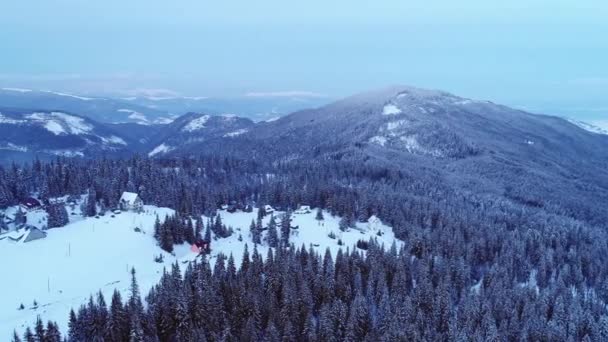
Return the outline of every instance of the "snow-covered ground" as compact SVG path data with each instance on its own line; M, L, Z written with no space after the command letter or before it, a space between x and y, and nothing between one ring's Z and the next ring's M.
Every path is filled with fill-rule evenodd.
M131 266L136 269L139 284L143 295L160 280L163 269L178 260L183 271L187 262L194 260L196 256L187 245L175 246L174 256L164 252L157 245L153 237L153 225L157 215L162 219L174 210L145 205L144 213L123 212L112 217L108 214L99 218L82 218L78 207L69 209L71 223L64 227L48 230L47 238L26 243L18 243L4 240L0 242L0 265L5 281L0 282L0 340L8 340L15 328L21 333L25 326L33 324L38 315L44 320L56 320L63 332L67 332L67 321L70 308L77 308L88 300L89 295L101 290L108 302L115 287L119 289L125 298L128 294ZM367 223L358 223L356 228L343 232L338 229L340 218L324 212L324 221L316 221L316 209L309 213L292 214L292 227L300 227L291 231L290 242L297 246L311 246L321 252L328 248L334 254L341 248L353 248L357 241L374 238L388 249L394 241L399 246L402 242L395 239L392 229L373 216ZM237 266L241 264L245 243L253 252L253 245L249 230L250 223L258 216L255 211L251 213L241 212L230 213L223 210L219 212L224 224L234 229L234 234L228 238L215 240L211 244L212 251L209 260L214 264L218 254L233 255ZM28 213L28 221L37 226L45 226L46 214L40 210ZM268 247L264 243L256 248L263 257L267 255ZM152 259L159 254L164 254L164 263L158 263ZM276 222L280 224L281 213L275 212ZM271 215L264 217L264 225L269 223ZM7 211L8 216L15 213L13 208ZM22 302L26 309L18 310ZM34 301L38 303L37 307L32 306ZM329 238L331 232L336 238ZM342 246L338 245L339 240L343 242ZM205 224L208 218L203 217Z
M176 257L169 255L158 248L152 234L153 226L157 213L161 218L173 211L165 208L146 207L143 214L124 212L113 217L108 214L98 219L78 216L70 216L74 221L64 227L48 230L47 238L26 243L17 243L6 240L0 241L0 267L4 281L0 282L0 340L9 340L13 329L22 330L24 326L32 324L38 315L45 320L56 320L64 332L67 327L67 315L71 307L77 308L84 303L90 294L101 290L109 301L115 287L126 293L130 277L128 270L134 266L143 291L147 291L160 277L163 266L168 265L190 251L187 247L176 248ZM43 212L28 213L28 222L45 221ZM162 253L166 256L164 265L153 261L153 257ZM140 227L143 232L135 232L134 227ZM24 305L26 309L19 310L20 303ZM32 307L35 300L38 304L37 308Z

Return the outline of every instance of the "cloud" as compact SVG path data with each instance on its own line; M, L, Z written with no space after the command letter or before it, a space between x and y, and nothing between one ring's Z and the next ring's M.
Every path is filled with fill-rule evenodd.
M298 97L319 98L324 98L328 96L318 93L307 91L275 91L273 92L249 92L244 95L247 97Z

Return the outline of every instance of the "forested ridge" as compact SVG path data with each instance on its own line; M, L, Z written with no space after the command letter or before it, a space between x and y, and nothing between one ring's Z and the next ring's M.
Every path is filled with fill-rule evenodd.
M520 195L535 198L536 203L516 200L520 190L511 190L503 196L461 191L437 180L435 174L416 174L380 163L361 163L337 159L267 163L213 156L192 159L153 160L141 157L124 160L103 159L91 161L64 160L0 169L0 207L11 205L35 191L41 198L90 192L90 200L114 207L122 191L137 191L146 203L175 208L184 217L203 214L212 215L221 204L235 203L257 207L268 203L280 209L292 209L302 204L328 209L331 213L362 222L374 214L393 227L396 236L405 242L404 249L385 252L373 246L366 257L355 250L336 257L335 264L309 250L279 249L265 261L256 256L237 271L229 260L217 264L212 272L204 262L188 269L182 279L176 270L170 271L141 305L135 297L103 309L105 300L97 298L75 313L68 341L106 340L161 341L184 340L371 340L518 340L600 341L608 339L608 289L607 274L608 238L600 208L603 203L582 203L577 207L545 199L533 193ZM120 335L108 335L113 317L121 317ZM107 320L95 319L96 328L91 333L92 317L105 316ZM202 305L195 300L209 301Z

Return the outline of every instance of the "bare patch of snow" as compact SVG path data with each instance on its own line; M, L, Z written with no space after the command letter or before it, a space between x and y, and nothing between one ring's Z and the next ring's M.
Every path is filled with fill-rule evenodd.
M65 157L84 157L84 153L80 151L70 150L43 150L42 152Z
M24 120L19 120L8 117L0 113L0 124L19 124L27 122Z
M248 132L248 129L240 129L238 130L224 134L224 137L234 137L245 133Z
M599 127L588 123L572 119L567 119L569 122L589 132L597 134L608 135L608 130Z
M27 89L17 88L13 88L7 87L9 88L2 88L2 90L7 91L17 92L24 93L30 92L33 90Z
M368 140L372 143L374 143L383 146L387 143L387 138L382 136L375 136Z
M191 121L185 126L183 127L182 131L191 132L205 128L205 124L206 124L210 117L209 115L204 115Z
M382 114L385 115L396 115L402 113L401 109L400 109L396 106L393 104L388 104L383 107L383 111Z
M106 143L120 145L127 145L127 143L121 138L114 135L113 135L109 137L101 137L102 141Z
M174 148L163 143L163 144L160 145L156 147L151 151L148 154L150 157L158 154L165 153L166 153L174 149Z
M52 94L65 97L69 97L85 101L95 100L92 98L84 97L66 93L49 91L43 91L43 92Z
M386 129L390 131L394 130L401 127L406 126L409 121L407 120L399 120L395 121L389 122L386 124Z
M13 151L24 152L28 151L28 148L24 146L15 145L15 144L9 142L3 145L0 145L0 150L8 150Z

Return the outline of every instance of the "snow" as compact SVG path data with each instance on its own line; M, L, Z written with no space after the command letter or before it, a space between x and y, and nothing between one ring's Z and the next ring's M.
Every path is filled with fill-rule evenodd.
M182 131L191 132L205 128L205 124L206 124L210 117L209 115L204 115L200 117L192 120L187 125L183 127Z
M0 145L0 150L7 150L14 151L25 152L29 149L25 146L22 146L16 145L12 143L9 142L4 145Z
M371 144L372 143L374 143L383 146L387 143L387 138L382 136L375 136L370 139Z
M587 131L592 133L604 135L608 135L608 129L601 128L597 126L584 122L576 120L571 119L567 119L569 122Z
M120 199L121 203L123 201L126 203L134 203L137 198L138 198L138 194L130 192L123 192L123 193Z
M386 124L386 129L389 131L395 130L399 128L407 125L409 121L407 120L399 120L395 121L389 122Z
M149 121L146 116L142 113L129 109L118 109L117 112L125 113L129 113L128 118L134 120L136 120L138 124L145 125L150 125Z
M95 100L92 98L84 97L66 93L49 91L44 91L42 92L53 94L58 96L69 97L85 101Z
M399 138L404 144L406 150L411 153L417 153L429 155L436 157L440 157L443 155L441 151L437 150L431 150L427 149L420 144L417 139L416 135L406 135Z
M402 113L401 109L400 109L396 106L393 104L388 104L383 107L383 111L382 114L385 115L396 115Z
M17 92L24 93L30 92L33 91L29 89L17 88L12 88L8 87L10 88L2 88L2 90L7 91Z
M275 116L277 117L273 117L266 120L265 122L273 122L278 120L279 118L280 120L280 116Z
M113 135L109 137L101 137L102 141L103 141L106 143L120 145L127 145L127 143L121 138Z
M164 117L160 117L153 122L156 124L168 124L173 122L175 120L172 118Z
M238 130L224 134L224 137L234 137L245 133L248 132L248 129L240 129Z
M60 112L43 113L35 112L25 117L35 122L41 123L47 130L56 135L69 134L88 134L93 128L91 125L87 124L83 118L78 117Z
M23 120L19 120L8 117L0 113L0 124L17 124L24 123L27 121Z
M187 244L175 246L174 255L162 252L153 237L153 225L157 216L161 218L173 213L172 209L144 206L144 213L124 212L111 217L110 212L99 218L83 218L77 203L69 212L71 222L65 227L48 230L46 238L25 243L15 243L4 240L0 241L0 260L12 260L1 265L2 273L10 276L11 281L0 282L0 340L4 335L8 341L14 328L22 332L25 326L33 324L39 315L41 319L57 321L63 333L67 331L68 315L70 308L77 308L88 300L89 295L101 291L108 302L115 288L122 292L124 298L128 297L131 267L135 267L142 294L146 294L160 279L163 269L178 261L183 271L186 263L195 260L197 256ZM289 241L296 247L311 247L323 254L327 249L335 256L339 249L353 249L358 240L368 241L373 238L387 249L394 243L400 248L403 242L395 238L392 228L383 224L377 217L373 216L366 222L360 222L343 233L339 228L340 218L323 211L324 221L316 221L316 210L300 211L292 216L292 228ZM249 225L257 216L257 210L249 213L239 211L232 213L220 209L219 213L224 224L234 229L234 235L224 239L213 239L211 246L212 250L208 260L213 265L219 253L234 256L236 267L240 266L246 244L251 254L254 248L249 231ZM46 217L43 210L28 212L28 222L40 222L39 226L44 226ZM267 255L269 247L264 243L256 247L263 258ZM152 259L161 253L164 258L164 263L157 263ZM281 212L275 212L276 223L280 224ZM262 220L266 226L272 215L268 215ZM14 215L16 208L10 208L6 214ZM24 310L17 309L22 302L26 306ZM38 304L37 308L32 305L34 299ZM208 217L200 217L205 223ZM133 228L139 228L142 232L136 232ZM263 240L267 232L262 233Z
M124 212L112 218L108 213L99 219L78 217L66 227L47 230L47 238L26 243L14 243L0 240L0 257L4 260L15 260L2 264L2 273L11 276L11 281L0 282L0 340L8 340L13 329L23 330L24 326L33 324L38 314L44 320L52 319L58 322L63 333L67 331L67 316L71 307L76 308L85 302L90 294L101 290L108 301L115 287L126 295L130 279L129 269L134 266L144 294L160 279L163 267L167 267L178 258L184 256L183 247L177 248L177 257L165 253L157 247L152 234L153 226L156 216L163 217L173 211L166 208L145 207L145 213L140 214ZM153 262L153 256L163 254L165 259L164 264ZM25 310L17 310L21 302L26 306ZM33 308L33 300L38 302L38 308ZM135 227L141 228L142 232L134 232Z
M82 151L70 150L43 150L42 152L65 157L84 157L84 153Z
M166 153L174 149L174 148L167 145L163 143L163 144L160 145L156 147L151 151L148 154L150 157L158 154L165 153Z

